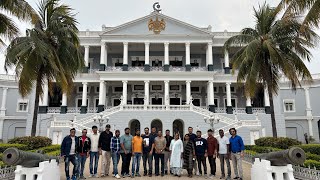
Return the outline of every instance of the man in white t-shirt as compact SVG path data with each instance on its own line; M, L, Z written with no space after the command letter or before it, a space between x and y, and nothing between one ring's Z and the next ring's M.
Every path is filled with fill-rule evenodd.
M226 161L227 167L228 175L226 179L230 180L231 178L231 170L229 158L230 158L230 147L229 138L225 136L224 137L224 132L221 128L219 131L219 135L221 135L217 138L218 142L218 158L220 158L221 175L220 179L224 179L225 177L224 165L224 161Z
M98 146L99 142L99 138L100 134L97 132L98 130L97 126L92 126L92 131L93 133L87 136L90 138L91 142L91 146L89 154L90 156L90 163L89 165L90 173L89 177L98 177L97 172L98 168L99 156L101 154L101 150L100 152Z

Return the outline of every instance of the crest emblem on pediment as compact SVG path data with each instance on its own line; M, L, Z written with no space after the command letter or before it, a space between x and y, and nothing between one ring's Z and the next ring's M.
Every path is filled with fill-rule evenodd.
M156 34L160 34L161 31L165 30L166 26L166 21L165 23L164 19L159 20L157 16L155 21L151 18L148 23L148 25L149 31L153 31L155 35Z

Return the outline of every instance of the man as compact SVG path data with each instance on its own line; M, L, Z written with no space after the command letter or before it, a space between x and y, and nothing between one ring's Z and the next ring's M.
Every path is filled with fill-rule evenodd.
M221 175L220 179L224 179L225 177L224 165L224 161L226 161L227 167L227 174L228 172L227 180L230 180L231 178L231 170L229 158L230 158L230 145L229 140L225 135L224 137L224 132L221 128L219 131L219 135L220 135L217 140L218 140L218 145L217 149L218 153L218 157L220 160Z
M148 160L149 172L150 176L152 173L152 153L151 155L149 154L152 148L152 144L150 144L150 140L149 129L147 126L144 130L145 134L142 136L143 140L143 160L144 174L142 175L147 176L148 172L147 166L147 162ZM150 170L151 168L151 172Z
M164 153L164 171L167 176L168 172L168 161L170 158L170 154L171 154L169 149L171 141L174 139L172 138L174 137L170 136L170 130L166 130L166 137L165 135L166 143L166 147ZM171 171L170 172L171 174Z
M89 153L91 146L91 141L89 137L87 137L87 129L83 129L82 132L82 136L78 137L79 141L78 148L77 146L78 158L78 174L81 180L82 179L86 179L83 174L85 166L85 164L86 160L89 155Z
M158 131L158 138L157 136L154 140L153 147L155 154L155 175L158 176L159 176L159 158L161 162L161 176L164 176L164 152L166 145L166 140L162 135L162 131Z
M132 154L133 158L132 167L132 178L136 176L138 177L142 177L141 176L139 172L140 166L141 155L142 157L143 140L141 136L140 135L140 130L138 129L136 129L135 135L132 140Z
M106 128L105 131L100 134L99 141L99 151L102 151L102 160L101 177L108 176L109 174L110 163L111 155L110 148L111 138L113 137L113 133L110 130L110 124L108 124L104 127Z
M77 179L78 167L78 163L77 152L79 141L78 137L75 136L76 131L75 128L71 128L73 129L70 129L70 135L66 136L63 140L61 146L61 155L64 159L65 165L65 169L66 179L69 180L70 180L69 170L70 162L74 165L73 170L72 180L76 180Z
M130 128L125 128L125 134L120 137L121 152L120 150L120 152L122 160L122 166L121 173L122 177L130 177L129 168L131 160L132 154L132 135L128 134L130 133Z
M180 135L179 133L175 133L174 138L175 139L171 141L170 144L169 148L172 154L171 155L170 163L170 167L172 171L172 174L176 176L181 177L181 173L182 167L183 156L184 148L183 143L180 139Z
M115 178L119 179L121 178L118 173L118 165L120 158L120 152L121 148L120 141L119 135L120 137L120 131L118 130L115 131L115 136L111 138L110 146L111 156L112 154L113 168L113 174Z
M149 165L149 177L152 177L152 171L153 159L155 159L154 143L155 138L157 137L156 129L157 128L153 127L151 128L151 132L149 140L150 142L148 143L152 146L150 151L149 154L152 157L148 160L150 160Z
M189 141L193 142L195 146L194 140L196 139L196 134L193 133L193 128L192 127L188 127L188 131L189 135L188 133L189 137ZM197 161L195 160L193 164L193 168L195 172L194 171L195 175L199 175L198 166L197 165Z
M204 176L205 178L209 177L207 175L206 156L207 158L207 147L208 147L206 139L202 138L201 135L202 134L201 131L198 130L197 133L197 138L195 140L195 147L196 157L198 164L199 173L200 177L202 174L202 170L201 163L202 163L204 170Z
M90 174L89 177L98 177L97 172L98 165L100 152L99 151L99 147L98 149L99 143L99 136L100 136L97 131L98 130L97 126L92 126L92 128L93 134L92 134L89 136L91 141L90 156L90 162L89 166L90 170Z
M216 172L216 164L217 148L217 140L214 136L213 138L213 131L214 130L210 129L207 131L208 135L207 141L208 147L207 151L208 157L208 158L210 166L211 174L208 176L211 178L215 176Z
M243 141L241 137L237 135L237 132L235 128L231 128L228 132L232 135L231 136L229 140L230 142L231 158L234 169L235 175L236 177L233 179L237 179L242 180L243 176L242 164L242 160L244 156L244 145Z

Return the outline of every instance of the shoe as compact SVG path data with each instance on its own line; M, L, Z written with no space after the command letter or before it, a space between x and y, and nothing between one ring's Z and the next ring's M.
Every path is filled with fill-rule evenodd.
M141 176L138 172L136 175L137 177L141 177Z
M165 174L168 175L168 171L166 170L165 169Z
M204 178L207 179L210 177L206 174L204 174Z
M165 176L164 175L164 173L161 173L161 177Z
M159 174L154 175L157 176L159 176Z
M67 177L66 180L70 180L70 177Z
M121 178L117 173L115 176L116 179L120 179Z
M96 174L95 173L93 177L97 178L100 177Z
M101 174L100 178L101 177L105 177L106 175L105 174Z
M231 176L227 176L226 180L231 180Z
M131 175L129 174L124 175L127 177L131 177Z
M150 174L147 176L152 177L152 174Z
M224 179L225 177L223 174L220 178L220 179Z
M144 172L143 176L147 176L147 173Z
M80 176L80 179L87 179L83 176Z
M235 179L239 179L239 177L234 177L236 178L232 178Z
M200 173L198 172L197 171L195 175L200 176Z
M132 173L131 178L134 178L134 174L133 175Z
M239 180L244 180L241 178L239 178Z
M94 175L92 174L90 174L89 177L90 178L94 177Z

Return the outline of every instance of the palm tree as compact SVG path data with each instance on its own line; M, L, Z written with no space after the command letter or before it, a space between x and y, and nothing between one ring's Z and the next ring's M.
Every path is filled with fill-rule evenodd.
M301 85L299 81L303 80L312 81L312 77L309 71L305 65L304 60L310 61L312 55L307 48L314 48L314 42L320 39L317 34L308 27L303 35L299 34L299 29L301 28L301 24L297 18L293 15L278 19L278 15L281 10L279 7L273 8L266 4L265 4L257 9L254 8L254 15L256 22L255 28L246 28L242 29L240 34L229 38L225 43L224 48L228 49L232 46L240 46L231 59L233 74L235 69L239 70L237 77L237 83L244 83L246 96L247 95L252 97L256 91L259 83L268 89L270 105L273 136L277 137L276 125L274 112L273 99L273 95L276 95L279 89L279 81L282 76L286 77L290 82L293 89ZM305 40L310 39L311 41Z
M0 49L5 46L5 40L1 38L4 38L8 40L11 40L19 35L19 30L17 26L11 18L7 16L8 15L12 15L16 17L21 20L24 20L29 21L34 24L38 21L39 17L37 14L29 4L24 0L1 0L0 3ZM6 16L4 13L8 14Z
M48 82L50 91L52 82L55 81L62 91L70 93L73 80L78 70L82 68L84 63L82 55L80 51L80 45L77 33L77 22L75 19L71 8L65 5L58 5L60 4L59 0L44 0L40 2L38 11L40 19L33 29L27 29L25 37L18 37L13 40L8 47L5 62L5 68L14 67L16 74L19 78L19 92L24 97L31 93L34 87L36 88L34 109L31 135L35 137L39 102L39 98L43 93L43 86L45 82Z
M300 31L304 33L304 30L305 26L310 27L315 27L319 28L320 18L320 0L281 0L281 1L278 6L286 10L285 11L284 15L293 13L301 16L303 20L301 24L302 24Z

